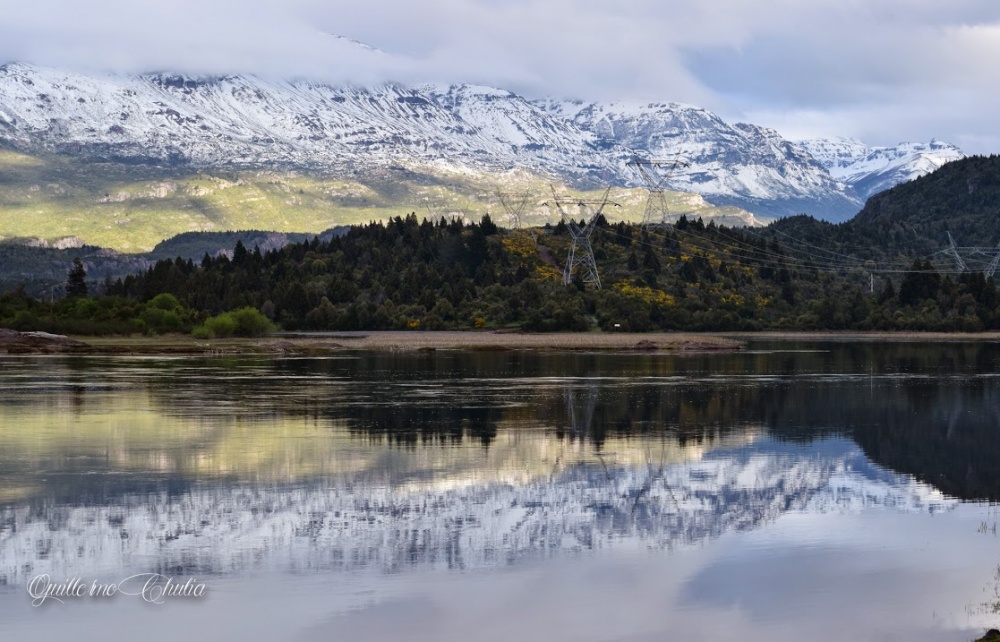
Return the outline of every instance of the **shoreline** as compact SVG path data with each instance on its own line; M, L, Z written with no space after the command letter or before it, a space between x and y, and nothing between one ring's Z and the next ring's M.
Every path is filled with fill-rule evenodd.
M785 331L700 333L694 332L621 333L527 333L516 331L386 331L285 333L268 337L198 340L186 335L79 337L64 337L42 333L16 333L4 330L0 334L0 356L52 354L73 355L288 355L319 356L354 350L401 352L428 352L440 350L499 351L612 351L682 353L727 352L743 350L752 341L794 342L798 341L907 342L1000 342L1000 332L968 333Z
M716 336L737 340L812 341L822 340L835 341L843 340L867 342L883 341L892 342L909 342L928 341L937 342L1000 341L1000 331L968 332L912 331L837 331L827 330L805 331L798 330L792 331L769 330L751 332L729 331L715 333Z
M293 333L253 339L239 338L200 341L185 337L175 336L163 341L164 337L133 337L93 338L88 341L88 348L78 351L99 354L235 354L322 355L354 350L394 352L429 352L439 350L503 351L528 350L537 351L578 350L699 352L704 351L736 351L744 348L746 344L736 339L692 333L535 333L476 331L373 331L359 332Z
M287 341L313 341L325 339L339 343L346 349L405 351L410 350L577 350L698 351L739 350L745 347L744 341L715 334L683 332L639 333L539 333L491 331L372 331L358 332L303 334L288 333L283 339Z
M354 350L386 351L393 352L449 350L493 351L534 350L598 350L652 352L709 352L742 350L746 345L742 341L713 334L682 333L535 333L479 331L372 331L362 332L290 333L258 338L237 338L198 340L186 335L81 337L53 337L50 343L27 342L9 337L6 342L0 336L0 355L39 354L100 355L322 355Z

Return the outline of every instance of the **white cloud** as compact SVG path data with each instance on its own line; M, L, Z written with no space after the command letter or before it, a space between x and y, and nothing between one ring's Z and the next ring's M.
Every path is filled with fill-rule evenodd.
M29 3L0 0L0 58L79 68L130 71L173 70L190 73L252 73L275 76L303 76L337 82L471 82L501 86L530 94L603 99L673 100L703 105L731 118L765 119L761 124L819 132L836 122L838 133L877 136L876 142L933 135L966 145L971 151L993 151L997 142L989 122L1000 95L1000 3L983 0L777 0L766 3L743 0L428 0L417 2L390 0L89 0L39 0ZM336 34L378 47L380 54L328 35Z

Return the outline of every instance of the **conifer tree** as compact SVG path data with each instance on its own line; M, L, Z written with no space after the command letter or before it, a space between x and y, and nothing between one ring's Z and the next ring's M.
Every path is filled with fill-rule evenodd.
M69 272L66 287L66 293L67 297L86 297L88 293L88 289L86 281L87 273L80 258L78 257L73 260L73 267Z

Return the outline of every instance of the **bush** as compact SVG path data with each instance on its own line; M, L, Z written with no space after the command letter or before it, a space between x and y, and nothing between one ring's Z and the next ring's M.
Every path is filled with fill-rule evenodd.
M214 334L204 325L199 325L192 330L192 334L193 338L198 339L209 339L214 338Z
M237 325L235 320L230 313L224 313L217 316L208 318L201 327L205 331L198 334L207 334L208 336L202 338L221 338L234 336L236 331Z
M229 313L234 316L237 326L235 336L251 337L267 336L277 330L277 326L272 322L258 310L252 307L244 307Z
M140 316L150 330L159 334L171 332L178 332L182 330L184 323L180 316L176 312L154 307L150 307Z
M147 303L147 308L169 311L178 312L182 310L183 306L174 295L167 293L163 293L156 296Z
M194 337L200 339L232 337L259 337L269 335L278 328L258 310L251 307L245 307L209 318L201 325L195 328L192 333Z
M74 319L83 320L93 320L97 315L99 309L99 305L97 301L91 298L77 298L75 299L69 299L65 302L68 304L63 315Z

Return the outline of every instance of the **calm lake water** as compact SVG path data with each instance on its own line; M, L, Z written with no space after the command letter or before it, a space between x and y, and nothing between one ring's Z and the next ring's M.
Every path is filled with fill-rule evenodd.
M345 353L334 358L0 357L0 639L258 640L611 641L710 640L971 640L1000 623L1000 509L1000 345L987 343L756 342L745 353L701 355L519 352ZM32 600L77 581L84 595ZM173 595L184 583L201 596ZM117 595L90 595L95 584Z

